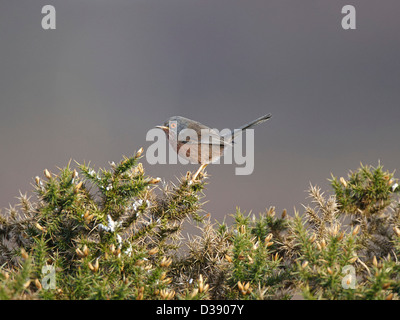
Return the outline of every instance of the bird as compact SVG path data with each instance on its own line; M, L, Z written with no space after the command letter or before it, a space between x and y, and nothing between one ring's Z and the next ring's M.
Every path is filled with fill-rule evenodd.
M156 128L162 129L165 133L173 149L183 158L188 160L192 163L199 163L200 167L192 177L192 181L196 180L198 176L209 164L217 161L222 157L226 148L233 145L235 137L243 131L270 119L273 116L269 113L258 118L234 130L222 135L217 131L197 121L180 116L173 116L166 120L163 125L156 126ZM190 132L194 132L195 136L190 135L184 136ZM186 136L186 141L181 138Z

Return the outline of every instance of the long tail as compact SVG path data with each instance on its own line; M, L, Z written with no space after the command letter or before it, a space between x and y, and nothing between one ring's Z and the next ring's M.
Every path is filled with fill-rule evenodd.
M252 127L256 125L264 122L271 118L272 116L271 114L267 114L267 115L262 116L251 122L240 127L239 129L244 130Z
M233 142L234 138L243 130L249 129L250 128L256 125L264 122L271 118L272 116L271 114L267 114L267 115L262 116L240 127L236 130L232 131L231 134L224 137L226 142L229 143Z

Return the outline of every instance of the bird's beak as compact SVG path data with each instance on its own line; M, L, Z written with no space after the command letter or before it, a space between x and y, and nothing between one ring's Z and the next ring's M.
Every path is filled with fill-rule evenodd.
M165 131L169 130L169 128L165 126L156 126L156 128L159 128Z

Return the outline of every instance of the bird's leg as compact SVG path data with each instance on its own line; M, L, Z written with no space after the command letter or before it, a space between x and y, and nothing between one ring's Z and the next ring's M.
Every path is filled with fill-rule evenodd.
M201 166L199 168L193 176L191 180L194 181L200 173L203 170L208 166L208 162L207 164L201 164Z

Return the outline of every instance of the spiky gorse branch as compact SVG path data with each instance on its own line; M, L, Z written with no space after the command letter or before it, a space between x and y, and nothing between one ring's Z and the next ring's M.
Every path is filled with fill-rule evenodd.
M356 173L350 173L348 179L332 177L333 195L326 195L316 186L309 186L310 205L304 206L304 216L296 212L293 218L284 210L278 218L274 206L257 216L236 209L233 225L211 221L210 214L203 216L201 212L205 174L200 175L198 180L192 181L190 172L175 183L166 183L159 178L147 177L139 160L143 150L139 150L134 157L124 158L119 164L110 163L111 168L96 170L88 164L81 164L75 170L69 165L55 174L45 169L43 178L35 177L36 202L21 193L19 205L10 208L0 218L0 299L245 299L288 299L300 291L306 299L399 299L400 284L398 257L400 253L400 213L398 181L380 166L376 168L363 166ZM43 287L43 267L54 267L57 285L49 289ZM201 234L184 238L181 231L185 222L197 226Z
M228 276L228 263L224 258L230 250L231 244L230 237L226 230L221 229L218 224L212 223L208 213L203 224L197 226L200 232L200 235L188 235L188 239L185 243L187 254L181 256L177 261L173 275L175 283L179 285L184 290L188 291L194 280L199 278L206 279L210 285L207 289L206 293L201 294L200 289L199 294L192 296L192 299L202 299L206 298L217 299L222 299L226 296L226 292L229 288L226 283Z
M397 201L400 190L398 186L398 180L394 178L394 174L388 171L384 171L381 165L375 167L361 165L360 169L355 172L350 172L347 180L342 177L339 179L332 177L331 183L336 195L338 205L342 214L349 216L353 225L359 224L363 232L360 240L365 248L364 254L369 255L370 259L374 255L378 257L383 257L390 253L393 247L392 242L394 234L393 227L400 227L400 217L399 202Z
M252 297L263 298L275 298L284 296L285 281L288 277L288 275L283 267L282 260L281 243L280 241L287 226L286 215L286 211L284 211L281 218L276 217L275 212L275 207L270 207L265 213L260 215L258 219L253 215L252 217L243 215L239 209L235 216L235 228L233 231L233 240L232 257L233 261L231 281L237 285L239 295L247 296L251 294L253 290L257 289Z
M177 262L174 277L175 282L186 288L190 282L200 276L205 277L210 284L208 298L213 299L278 299L290 296L287 291L289 275L286 270L280 254L284 255L280 240L287 227L286 210L280 219L275 214L275 208L272 207L258 217L250 214L246 215L238 209L234 215L234 223L231 227L224 223L212 223L208 218L200 227L201 234L190 237L187 243L188 253Z
M305 216L300 217L297 213L291 224L292 242L289 246L297 253L298 261L299 286L307 299L389 299L398 298L398 288L400 284L398 275L399 265L396 261L398 256L400 230L398 224L398 202L396 201L397 185L391 173L383 171L381 165L376 168L366 166L362 166L357 172L349 174L349 180L332 178L332 185L336 194L326 198L319 188L311 186L309 190L310 197L315 207L305 206Z
M13 272L2 270L0 274L0 300L11 299L9 298L18 299L24 299L27 297L26 292L32 281L30 277L32 270L32 261L24 249L21 253L21 267L17 272ZM37 293L29 294L29 298L37 298ZM36 279L33 284L39 286L40 284L38 280Z
M399 191L398 184L394 178L394 173L383 170L383 166L379 165L375 168L371 166L361 164L361 167L355 172L350 172L347 180L342 177L339 179L332 176L331 182L337 198L337 201L341 208L342 212L354 215L360 215L368 217L380 212L390 205L393 195Z
M2 246L1 257L5 263L4 270L20 266L20 247L29 252L32 263L30 278L38 279L42 278L41 269L45 264L57 268L57 281L63 283L61 291L41 290L42 297L53 298L60 294L67 298L134 298L143 299L147 297L172 298L173 289L169 290L171 279L167 276L172 262L171 250L177 248L183 219L192 217L200 222L201 190L205 182L198 180L189 184L184 176L177 185L166 186L162 195L156 194L156 187L162 180L146 176L142 166L138 161L143 150L139 150L134 157L125 158L118 164L111 163L111 170L103 169L96 171L88 164L79 165L80 173L69 165L57 174L53 174L46 169L44 173L45 178L35 177L35 191L38 197L37 203L30 203L26 197L21 197L21 213L13 209L7 218L2 218L0 229ZM23 289L35 291L35 287L31 285ZM7 247L7 241L14 243Z
M320 224L316 229L307 230L306 223L312 221L316 218L314 212L310 216L309 211L306 211L306 217L300 217L297 212L291 224L291 230L293 234L293 242L291 246L298 253L296 261L299 278L299 286L302 290L305 297L310 298L338 299L351 298L352 290L344 290L342 282L346 274L342 273L345 266L353 266L358 258L355 237L360 228L356 229L349 233L345 233L341 228L341 224L337 223L332 227L327 229L324 224Z

